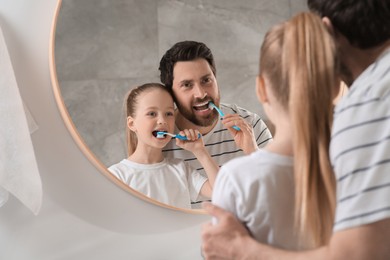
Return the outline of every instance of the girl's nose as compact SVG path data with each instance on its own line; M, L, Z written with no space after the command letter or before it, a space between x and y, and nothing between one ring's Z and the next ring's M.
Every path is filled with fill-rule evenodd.
M158 122L156 122L160 125L165 124L167 124L167 122L164 116L159 116L158 118Z

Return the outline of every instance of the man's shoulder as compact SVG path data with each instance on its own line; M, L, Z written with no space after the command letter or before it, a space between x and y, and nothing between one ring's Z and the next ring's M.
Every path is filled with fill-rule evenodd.
M221 109L222 109L224 113L231 114L238 114L244 117L248 116L259 117L257 114L250 111L235 104L233 104L221 103Z

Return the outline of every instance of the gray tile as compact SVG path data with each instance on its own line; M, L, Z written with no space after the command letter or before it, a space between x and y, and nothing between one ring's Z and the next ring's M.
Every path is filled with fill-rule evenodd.
M159 81L158 63L165 51L178 41L187 40L195 40L205 42L213 52L217 66L217 78L224 102L237 104L265 117L263 110L255 95L255 78L258 72L259 49L265 33L272 25L287 19L294 13L306 8L306 0L248 0L244 1L230 0L68 0L63 1L58 21L55 48L57 72L64 100L74 123L80 134L94 154L107 166L120 160L126 156L126 147L124 141L124 114L122 106L125 93L132 87L143 83Z
M300 13L298 12L308 11L307 2L307 0L290 0L291 2L291 15L293 16L295 14Z
M103 79L133 77L148 75L152 73L157 73L155 59L157 55L157 24L156 9L157 3L153 1L109 0L69 0L63 2L60 12L57 28L55 52L57 59L58 78L68 80Z

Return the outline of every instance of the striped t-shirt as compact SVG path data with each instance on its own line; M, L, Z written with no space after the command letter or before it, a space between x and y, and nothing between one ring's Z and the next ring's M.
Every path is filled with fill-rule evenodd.
M219 166L236 157L244 155L243 151L236 145L232 136L230 133L219 120L213 130L202 138L209 153L217 163ZM254 134L258 147L263 147L266 143L272 139L271 134L264 122L263 122L259 116L235 105L221 104L221 110L226 114L238 114L243 118L251 125L253 126ZM175 140L171 140L163 150L164 157L170 157L182 159L189 163L193 168L198 170L202 174L206 176L204 169L192 153L177 146ZM175 133L180 130L175 129Z
M335 231L351 228L385 219L390 217L390 50L387 50L357 78L351 87L349 92L336 107L334 115L334 122L330 149L331 159L337 182L337 205L334 228Z

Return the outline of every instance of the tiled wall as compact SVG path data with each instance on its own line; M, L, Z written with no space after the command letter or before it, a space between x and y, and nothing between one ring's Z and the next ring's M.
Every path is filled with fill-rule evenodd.
M58 77L65 103L76 127L90 149L104 164L108 166L126 157L124 131L125 127L123 101L126 92L133 87L148 82L159 82L158 64L161 57L175 42L185 40L203 41L212 51L216 60L218 84L220 88L222 101L226 103L235 103L265 117L262 109L256 98L255 91L255 78L258 70L259 48L265 33L269 27L290 17L297 12L306 10L306 0L163 0L63 0L58 20L55 45L55 58Z

